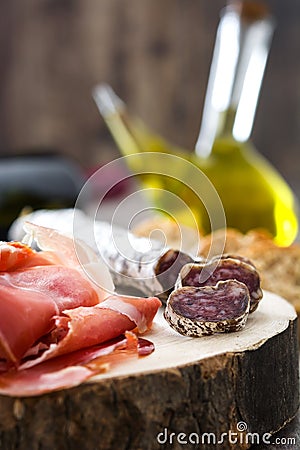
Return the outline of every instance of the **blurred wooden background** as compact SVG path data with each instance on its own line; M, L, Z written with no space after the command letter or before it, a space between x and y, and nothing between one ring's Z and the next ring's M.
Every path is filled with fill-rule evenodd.
M152 127L174 143L192 149L198 132L219 12L225 0L106 0L1 0L0 29L0 148L3 153L11 152L40 151L44 148L54 148L75 156L84 166L95 166L119 155L91 97L91 89L98 82L106 80L127 103L131 110L139 115ZM259 150L269 158L288 179L295 189L300 192L300 2L296 0L268 0L278 22L265 76L253 134L253 138Z

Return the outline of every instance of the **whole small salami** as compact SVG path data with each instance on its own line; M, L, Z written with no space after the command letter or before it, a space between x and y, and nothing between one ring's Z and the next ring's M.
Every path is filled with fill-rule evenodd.
M190 286L199 287L216 285L219 281L236 280L245 284L249 290L250 298L250 313L254 312L257 308L263 294L260 285L260 278L256 269L252 263L242 258L233 256L217 257L208 262L203 262L195 264L187 264L181 269L176 283L176 287Z
M172 292L168 299L164 314L165 318L172 328L178 332L186 336L197 337L219 333L231 332L241 330L245 325L249 313L250 305L250 299L249 292L246 285L235 280L229 280L227 281L219 281L215 286L193 287L182 287Z

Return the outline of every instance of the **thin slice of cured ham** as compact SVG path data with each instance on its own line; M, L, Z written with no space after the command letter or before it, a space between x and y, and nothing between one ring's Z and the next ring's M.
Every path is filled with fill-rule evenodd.
M10 272L15 270L27 268L40 265L44 265L55 264L56 260L52 254L44 252L40 253L36 252L26 245L22 243L18 242L6 242L0 241L0 272Z
M34 395L76 385L105 369L110 362L115 362L128 353L129 348L137 352L137 336L129 331L145 332L151 327L153 319L161 303L157 298L124 297L115 294L109 296L109 288L113 287L109 273L103 270L103 264L89 247L80 242L75 250L71 238L53 230L28 224L27 232L44 250L39 253L20 243L0 243L0 394L21 396ZM85 269L91 264L94 269L98 284L93 283ZM139 354L148 354L154 349L150 342L145 344ZM101 276L107 285L101 285ZM119 354L120 348L127 350ZM102 272L98 278L98 271Z
M39 266L4 274L0 274L0 283L7 284L16 289L21 296L25 290L28 290L42 293L50 297L57 306L60 313L65 309L69 309L81 306L93 306L99 302L99 298L92 284L74 269L68 267L57 265L50 265L48 266Z
M114 285L108 269L106 265L102 260L100 256L95 253L93 249L84 242L78 239L74 240L72 237L53 229L26 222L24 228L26 234L25 239L30 243L34 240L40 249L55 256L60 263L66 266L74 267L86 278L94 283L94 287L97 291L98 295L100 301L104 299L114 291Z
M148 342L142 339L138 339L133 333L127 332L108 343L77 351L42 363L33 367L22 370L11 370L4 373L0 374L0 394L19 397L30 396L34 396L57 390L76 386L97 374L107 370L107 367L115 364L124 358L140 355L150 354L155 348Z
M150 329L154 317L162 302L156 298L145 298L131 297L111 296L104 302L92 307L80 307L70 310L64 311L64 316L57 316L55 322L55 328L51 334L47 337L50 343L49 348L39 358L27 361L22 364L21 369L27 368L40 363L48 359L108 341L119 336L125 332L136 328L144 332Z
M0 358L1 358L16 364L18 361L40 336L50 331L53 326L53 317L58 311L55 302L48 296L39 292L27 290L21 291L9 286L0 285Z
M90 306L99 303L99 296L92 284L76 269L60 265L54 265L55 256L46 252L39 253L20 243L0 243L0 358L16 364L30 347L43 335L49 332L54 325L54 317L65 309L74 308L80 306ZM102 296L106 297L106 293Z
M107 308L121 313L126 316L135 323L137 328L140 333L144 333L151 328L153 319L157 310L161 306L161 302L155 297L150 297L142 302L140 297L133 297L119 296L115 295L108 298L105 301L98 305L99 308Z

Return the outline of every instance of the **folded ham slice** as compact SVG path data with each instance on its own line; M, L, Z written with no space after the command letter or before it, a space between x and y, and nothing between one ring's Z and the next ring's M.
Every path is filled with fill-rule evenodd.
M6 242L0 241L0 272L8 272L16 270L22 268L22 269L40 265L46 265L51 264L56 262L56 258L53 258L53 255L49 253L43 252L43 254L36 252L26 245L22 243L18 242Z
M26 361L21 365L21 369L28 368L52 358L84 348L88 347L108 341L136 328L144 332L150 329L154 317L161 304L160 300L154 297L150 298L145 298L114 296L109 298L104 302L92 307L80 307L70 310L66 310L62 316L56 316L55 321L55 327L49 336L45 337L44 342L49 342L49 348L39 357L32 360Z
M21 291L9 286L0 285L0 296L1 300L0 309L0 358L16 364L30 347L34 344L37 339L44 334L50 331L53 326L52 318L57 312L57 308L51 297L39 292L28 290Z
M108 366L112 366L124 358L132 357L138 354L143 355L146 347L146 354L152 353L154 347L144 344L144 340L140 340L132 333L126 331L125 336L121 336L108 343L77 351L45 362L28 369L10 371L0 374L0 393L5 395L22 397L27 396L35 396L53 391L76 386L92 377L100 372L106 371Z
M99 301L103 300L114 291L114 285L108 269L101 257L95 253L95 251L84 242L78 239L73 239L73 237L53 229L26 222L24 228L26 235L24 239L28 243L36 242L38 248L42 250L59 264L77 269L88 281L93 283L93 287L97 292Z
M117 359L116 351L121 348L128 348L128 341L136 341L134 348L137 354L138 341L136 337L127 333L131 330L143 333L151 327L153 319L161 303L157 298L124 297L114 293L110 275L104 264L87 245L81 242L74 244L72 238L56 231L27 223L26 228L28 241L35 239L42 251L36 252L26 245L19 243L0 243L0 394L24 396L29 395L37 395L54 390L76 385L105 369L111 358ZM153 348L150 343L143 350L144 355L151 352Z
M91 282L87 280L76 270L68 267L57 265L49 265L43 266L32 267L28 269L11 272L4 275L0 273L0 284L6 284L15 289L16 294L22 295L25 290L33 292L39 292L44 294L54 302L58 309L58 313L66 309L71 309L80 306L92 306L99 303L99 297Z
M44 252L36 252L21 243L0 243L0 293L1 297L0 310L0 357L16 364L25 353L35 342L41 336L49 332L54 325L54 316L64 310L80 306L90 306L99 303L99 296L91 282L86 280L82 274L74 268L55 264L59 259L54 253ZM104 298L108 295L104 290L100 298Z

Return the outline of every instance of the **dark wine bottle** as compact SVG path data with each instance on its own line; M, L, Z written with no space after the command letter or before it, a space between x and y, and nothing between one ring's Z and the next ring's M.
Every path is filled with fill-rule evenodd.
M32 209L52 209L73 207L84 181L84 175L79 165L71 159L61 155L53 153L44 153L38 154L14 156L2 156L0 159L0 239L5 240L7 237L7 232L11 224L25 208Z

